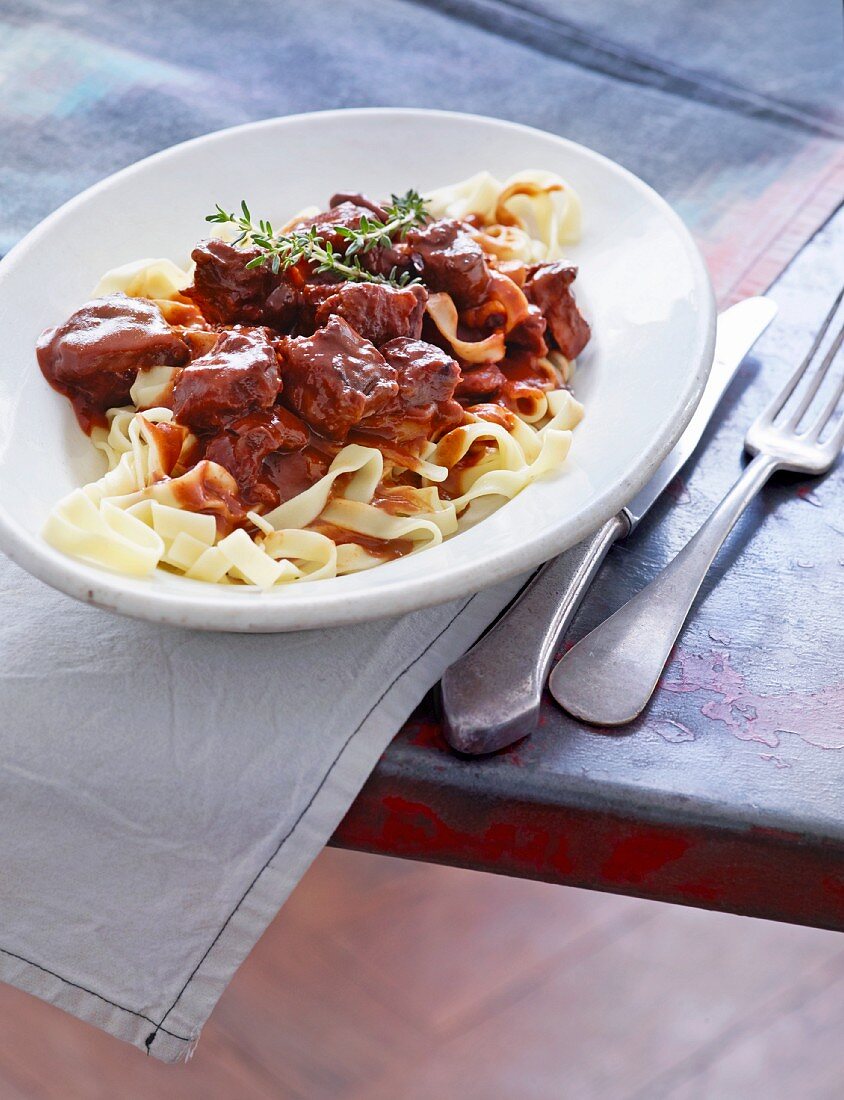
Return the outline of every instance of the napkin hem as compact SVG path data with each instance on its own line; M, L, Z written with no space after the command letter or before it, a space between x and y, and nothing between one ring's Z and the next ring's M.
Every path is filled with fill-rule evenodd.
M68 1012L86 1022L92 1023L111 1034L138 1046L142 1045L150 1024L155 1025L155 1020L144 1013L121 1004L16 952L0 946L0 953L8 962L3 968L3 980ZM167 1036L167 1047L179 1056L190 1049L198 1034L198 1030L187 1037L165 1027L160 1027L161 1032ZM8 973L9 969L15 969L15 964L19 964L14 974Z

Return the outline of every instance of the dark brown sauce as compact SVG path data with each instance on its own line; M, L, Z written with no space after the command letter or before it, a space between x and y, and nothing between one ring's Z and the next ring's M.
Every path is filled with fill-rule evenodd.
M496 403L485 403L471 406L467 411L479 419L497 424L510 432L516 424L516 418L513 412L504 406Z
M459 460L450 466L449 472L445 480L437 485L440 497L450 500L462 496L461 475L465 472L481 462L493 449L491 445L483 441L475 441L469 448L465 455Z
M320 521L310 525L309 530L313 530L328 537L338 545L356 544L369 553L384 560L393 560L407 555L413 551L414 547L413 541L408 539L398 539L384 540L357 533L348 529L339 527L329 523Z
M346 442L379 449L386 461L399 466L411 466L420 459L426 440L422 438L407 441L401 444L376 434L358 431L351 431Z
M109 423L105 413L97 406L103 403L96 398L92 398L74 391L57 383L51 383L56 390L68 398L73 408L78 423L83 432L90 436L95 428L101 428L108 429Z
M529 417L536 411L537 403L545 392L557 388L559 382L551 366L543 366L542 359L525 350L512 352L499 365L506 379L497 398L498 403Z
M551 368L547 368L542 365L542 361L530 352L517 350L509 352L506 358L499 362L498 367L509 381L527 384L535 388L545 390L557 388L559 383Z
M281 504L305 491L326 475L332 462L341 449L340 445L324 438L310 428L308 442L304 448L287 454L276 453L264 460L264 484L272 487L277 497L276 504Z
M174 422L166 422L154 423L147 421L148 428L155 442L159 455L164 476L169 476L177 465L186 439L189 431L183 426Z
M187 299L154 299L155 303L170 326L182 330L209 330L209 326L198 307Z
M179 506L186 510L215 516L219 535L224 535L246 523L246 512L239 498L236 481L223 468L202 459L189 471L181 477L172 481L172 492Z

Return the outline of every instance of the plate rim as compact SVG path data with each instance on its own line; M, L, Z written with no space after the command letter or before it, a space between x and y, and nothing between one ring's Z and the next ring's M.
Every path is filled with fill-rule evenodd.
M485 565L482 585L472 575L476 567L471 560L436 578L436 586L423 573L411 581L403 579L356 593L338 591L335 601L309 602L306 587L280 595L246 590L238 602L208 586L209 591L133 591L124 587L122 576L59 553L18 524L0 500L0 549L30 574L70 596L120 614L181 627L221 632L274 633L346 625L409 613L485 589L531 569L585 539L640 491L678 440L700 401L713 361L717 315L714 293L706 264L686 224L660 194L623 165L581 143L526 124L473 113L414 107L358 107L333 109L276 116L213 130L162 149L113 172L71 197L37 224L0 261L0 293L18 256L43 237L58 222L101 190L185 149L223 139L236 132L256 131L307 120L375 116L400 116L459 119L549 138L603 164L659 208L683 243L692 270L706 331L694 370L689 372L680 413L664 426L639 468L590 501L582 512L576 530L562 540L550 532L535 538L524 558L514 562L512 550L498 551Z

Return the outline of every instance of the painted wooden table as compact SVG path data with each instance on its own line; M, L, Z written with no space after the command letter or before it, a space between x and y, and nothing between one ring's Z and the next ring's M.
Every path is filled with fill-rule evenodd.
M5 0L0 18L0 253L75 192L144 155L218 127L295 111L362 105L426 106L496 115L564 134L620 161L660 190L692 228L707 260L722 304L768 287L844 195L844 86L837 5L768 0L652 3L636 0L329 0L214 4L214 18L199 0L137 0L131 7L92 0L64 5ZM838 928L844 926L844 696L841 635L844 522L840 471L819 483L779 480L750 509L716 564L651 709L633 728L610 736L576 725L548 704L533 738L484 762L460 760L446 750L430 700L400 733L335 837L338 844ZM810 336L842 276L843 237L840 217L802 256L799 278L779 288L783 317L741 372L699 459L627 542L615 548L572 629L573 641L627 597L676 552L738 472L743 429Z
M841 464L820 482L784 476L773 482L746 513L717 560L648 710L633 725L610 732L584 726L564 715L546 693L538 731L514 748L484 759L459 759L448 750L430 698L393 743L336 835L340 845L844 930L844 471ZM740 471L743 431L805 352L844 277L844 209L803 252L772 291L781 313L733 384L697 459L692 461L631 538L614 549L574 624L566 645L577 640L649 580L683 545Z

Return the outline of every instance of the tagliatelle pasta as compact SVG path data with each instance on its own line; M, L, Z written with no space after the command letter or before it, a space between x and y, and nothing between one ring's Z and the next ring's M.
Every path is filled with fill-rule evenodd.
M457 534L565 463L583 408L565 387L576 354L590 333L568 289L575 272L558 259L580 230L580 204L570 186L548 172L529 171L499 182L487 172L416 199L381 206L362 196L337 196L327 212L309 208L276 233L266 222L254 229L245 203L242 218L218 209L217 222L232 221L241 231L240 243L213 239L197 248L190 270L166 260L138 261L105 274L91 302L39 341L39 361L49 382L68 397L108 468L100 479L70 493L55 506L42 532L51 546L127 576L146 576L160 569L203 583L245 585L265 590L332 578L425 550Z
M166 259L144 259L125 264L108 272L102 277L91 294L95 298L120 291L130 296L166 301L176 298L191 283L191 271L179 268L173 261Z
M523 260L527 262L559 259L565 255L565 246L578 241L581 230L581 206L579 197L571 186L553 173L537 170L528 170L514 174L502 183L485 171L458 183L437 189L426 195L431 212L438 217L464 218L473 214L481 216L490 228L480 231L491 240L490 249L503 258Z
M430 296L427 303L427 310L442 335L464 362L476 364L497 362L505 356L506 346L503 332L494 332L483 340L471 341L460 339L457 332L459 321L458 311L451 297L446 293L435 293Z

